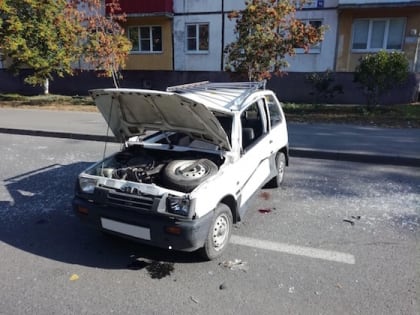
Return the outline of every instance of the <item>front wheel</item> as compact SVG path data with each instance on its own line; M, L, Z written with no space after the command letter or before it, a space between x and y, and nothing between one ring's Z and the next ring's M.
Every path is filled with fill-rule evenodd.
M224 204L220 204L215 208L214 218L213 222L211 226L204 245L199 251L202 257L207 260L211 260L216 258L222 255L228 244L231 236L232 228L232 221L233 223L232 214L230 208Z

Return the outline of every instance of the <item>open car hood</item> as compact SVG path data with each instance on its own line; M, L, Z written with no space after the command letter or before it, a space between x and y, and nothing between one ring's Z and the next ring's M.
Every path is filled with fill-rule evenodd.
M230 150L230 145L226 134L216 117L202 104L175 93L151 90L131 89L98 89L89 91L96 104L115 136L120 141L125 141L134 136L142 135L146 130L167 131L183 132L189 135L195 139L212 143L220 147L221 149Z

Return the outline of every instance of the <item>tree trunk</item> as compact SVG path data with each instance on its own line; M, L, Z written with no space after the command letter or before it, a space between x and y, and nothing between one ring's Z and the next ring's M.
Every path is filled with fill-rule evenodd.
M49 78L45 79L44 84L44 95L48 95L49 93L49 79L47 79Z

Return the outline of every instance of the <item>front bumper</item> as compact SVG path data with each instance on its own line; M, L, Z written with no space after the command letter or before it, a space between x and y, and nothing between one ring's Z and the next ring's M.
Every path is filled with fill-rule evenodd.
M127 209L91 202L76 196L73 200L73 209L81 221L96 229L121 236L138 242L162 248L186 251L193 251L204 246L213 218L213 211L205 216L198 219L181 219L155 213L141 213ZM167 231L176 231L176 234Z

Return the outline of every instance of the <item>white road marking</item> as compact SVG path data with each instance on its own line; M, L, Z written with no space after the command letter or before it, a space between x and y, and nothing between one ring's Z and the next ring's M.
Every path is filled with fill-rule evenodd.
M291 245L283 243L269 241L246 237L234 235L232 235L230 242L234 244L267 250L308 257L349 264L355 264L355 257L350 254L340 252L314 248L301 246Z

